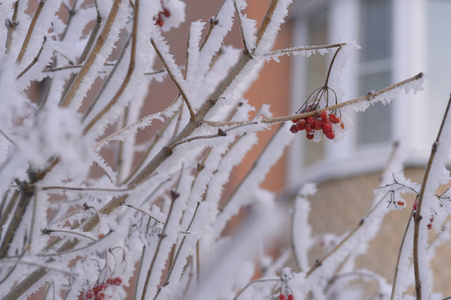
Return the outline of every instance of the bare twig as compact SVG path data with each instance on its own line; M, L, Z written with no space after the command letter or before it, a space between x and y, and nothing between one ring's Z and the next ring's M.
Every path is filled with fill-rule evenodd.
M323 111L329 111L334 110L361 102L370 100L378 96L386 93L407 84L422 78L423 72L405 80L399 82L376 92L357 98L339 103L338 104L319 109L309 112L298 114L279 117L269 118L261 120L261 123L268 124L272 124L295 120L302 119L319 114ZM215 122L217 123L208 122L209 124L213 124L221 126L232 126L241 124L245 124L249 121L236 121L234 122ZM207 123L207 121L204 122Z
M100 120L102 116L110 110L117 102L124 92L130 81L133 73L135 69L136 51L137 43L138 25L139 5L139 0L137 0L135 4L135 9L134 14L132 34L130 58L129 67L122 83L118 90L114 96L106 106L94 117L91 120L85 127L82 132L85 134Z
M252 281L245 286L233 299L233 300L237 300L246 289L253 285L257 283L270 282L277 282L281 280L280 278L269 278L265 279L259 279Z
M18 24L17 17L19 2L21 0L17 0L14 4L14 10L13 15L11 20L7 20L6 23L8 30L6 41L6 51L4 51L8 54L10 50L12 42L12 36L15 29Z
M75 78L61 102L60 105L63 107L68 107L71 103L77 92L95 61L99 53L107 40L112 27L119 10L120 5L123 0L115 0L112 6L105 25L92 50L83 66L78 74Z
M298 52L308 51L326 49L337 48L342 47L346 45L346 43L336 43L338 44L322 45L307 46L299 47L295 47L277 50L260 55L264 57L277 55L278 56L283 55L287 55Z
M170 77L178 89L180 94L181 94L183 99L189 110L191 118L194 119L195 117L195 113L183 89L180 84L176 79L174 75L167 64L167 63L153 39L151 39L151 42L156 52L164 66Z
M248 45L247 44L244 33L243 28L242 20L241 18L241 14L237 6L236 1L237 0L234 0L233 4L234 4L235 11L237 18L239 22L239 26L242 39L244 50L245 52L249 53Z
M175 202L179 195L176 191L172 191L171 194L172 199L171 200L171 204L169 210L160 238L156 247L155 253L153 254L152 261L149 268L147 272L146 278L143 285L143 290L141 298L143 300L145 300L149 281L151 276L154 265L156 260L159 255L159 251L161 247L161 245L163 241L166 236L166 231L169 220L172 214L173 209ZM181 177L182 175L182 171L180 175Z
M46 0L41 0L34 14L28 29L27 34L20 50L16 62L20 64L26 51L31 38L33 34L34 29L36 25L37 20L42 11L43 8L46 2ZM17 1L16 4L18 4Z
M413 260L414 264L415 284L416 295L418 300L422 300L421 283L421 277L420 272L418 246L419 248L419 240L420 222L422 218L421 213L425 190L427 185L431 169L437 150L443 128L448 115L449 110L451 105L451 95L439 130L439 131L435 142L432 147L431 152L422 183L419 195L418 196L418 202L417 209L414 220L414 233Z
M410 228L410 224L412 220L414 210L412 209L405 229L403 235L398 253L396 265L394 275L393 283L392 285L391 300L394 300L395 293L398 280L399 266L401 258L402 251L405 243L406 237L408 233L408 229Z
M40 49L38 53L29 65L21 72L17 75L16 79L19 79L29 70L37 63L42 52L47 39L46 35L45 37L44 35L43 42Z

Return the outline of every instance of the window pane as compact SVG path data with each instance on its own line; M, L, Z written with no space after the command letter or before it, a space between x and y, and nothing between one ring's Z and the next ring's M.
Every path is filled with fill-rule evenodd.
M357 119L357 145L366 145L391 141L391 128L392 124L391 111L391 105L382 105L380 102L375 105L370 107L363 113L359 113ZM381 72L383 73L378 73L362 76L360 82L360 94L364 95L371 90L378 90L390 85L390 72Z
M391 17L391 4L389 0L363 0L361 5L362 9L362 34L361 39L363 48L362 59L364 61L369 61L387 58L391 56L391 30L392 26Z
M431 132L436 132L440 125L442 116L449 98L451 78L451 47L451 40L448 35L451 31L451 19L450 15L451 9L451 1L435 0L429 0L427 4L428 5L427 24L427 30L428 68L427 73L431 76L427 83L429 84L428 93L430 95L429 104L428 121ZM431 140L436 137L431 136Z

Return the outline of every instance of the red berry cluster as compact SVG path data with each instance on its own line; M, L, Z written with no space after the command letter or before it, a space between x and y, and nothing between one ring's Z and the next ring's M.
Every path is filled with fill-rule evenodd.
M86 291L85 294L85 299L103 300L107 298L107 294L106 296L105 291L106 290L108 286L120 286L122 283L122 279L118 277L114 278L110 278L106 280L106 283L99 284L94 286L93 288Z
M341 124L341 128L344 129L344 125L339 117L332 113L333 114L328 115L327 111L323 110L319 115L306 117L301 119L293 120L293 124L290 129L291 133L296 133L299 131L305 130L307 139L312 140L314 137L315 130L322 130L324 135L329 139L334 139L335 135L332 124Z
M161 27L164 26L164 20L163 16L167 18L169 18L171 16L171 12L166 8L163 6L162 10L158 12L158 14L154 19L156 25Z
M294 296L291 294L288 295L282 294L279 295L279 300L294 300Z
M429 230L433 229L432 228L432 224L434 220L434 216L432 214L429 220L431 221L427 224L428 231ZM413 218L415 218L417 209L418 203L415 201L413 205L413 211L414 209ZM420 219L421 221L422 217L420 214Z
M432 224L434 220L434 216L432 214L430 218L430 223L428 224L427 225L428 230L431 230L432 228Z

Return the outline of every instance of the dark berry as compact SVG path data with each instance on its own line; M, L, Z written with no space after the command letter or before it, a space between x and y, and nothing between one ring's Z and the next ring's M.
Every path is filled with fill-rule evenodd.
M307 131L306 135L307 139L312 140L314 138L314 134L312 133L308 133Z
M428 230L431 230L432 229L432 225L430 222L427 226Z
M413 208L416 212L417 208L417 204L418 206L417 202L414 202L413 207Z
M155 23L156 25L161 27L164 26L164 21L161 16L161 12L160 12L157 19L156 19Z
M296 127L298 131L304 130L306 125L306 121L303 119L302 119L297 123Z
M171 15L170 11L166 8L163 8L163 10L162 14L166 17L170 17Z
M94 291L91 289L90 289L86 291L85 294L85 298L90 299L92 299L94 295Z
M289 130L293 133L297 133L298 132L297 125L295 124L293 124L290 128Z
M115 279L114 277L113 283L114 281L114 285L119 286L120 286L122 282L121 278L117 277Z
M105 293L101 292L96 296L95 300L104 300L106 297Z

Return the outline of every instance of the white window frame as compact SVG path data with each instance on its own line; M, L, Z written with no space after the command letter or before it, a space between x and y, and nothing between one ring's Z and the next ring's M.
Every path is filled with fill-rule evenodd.
M294 141L290 149L287 169L289 186L295 186L304 181L313 181L317 182L339 177L371 172L379 170L383 168L391 151L390 142L371 146L358 146L356 142L356 126L350 130L346 132L346 139L338 144L328 140L325 144L325 156L322 161L304 168L300 168L304 154L304 144L309 141L299 134ZM392 0L392 24L393 28L392 37L392 59L393 66L391 75L393 83L407 78L424 70L426 57L425 52L425 0ZM298 0L294 6L291 17L293 25L293 45L306 45L308 37L307 17L327 5L329 10L328 29L329 44L346 41L360 41L360 0ZM402 95L392 102L392 136L394 140L401 140L407 150L409 148L407 163L411 165L420 165L425 163L430 147L424 143L427 133L422 125L414 120L419 120L427 107L427 93ZM296 56L293 58L291 100L291 112L296 111L304 101L299 95L305 95L307 58ZM345 100L354 98L358 96L359 54L355 53L349 60L347 65L343 71L341 86L345 94ZM404 30L406 26L418 34L414 36L406 36ZM356 120L354 115L354 125Z

